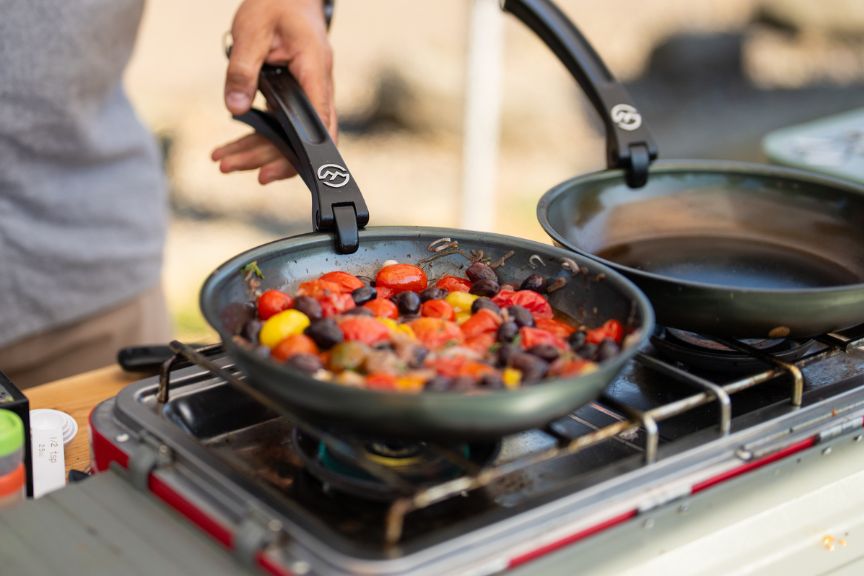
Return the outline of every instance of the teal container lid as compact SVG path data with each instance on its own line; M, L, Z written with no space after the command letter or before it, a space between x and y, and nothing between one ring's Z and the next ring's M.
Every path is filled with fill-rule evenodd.
M24 443L24 428L23 423L19 416L15 413L7 410L0 409L0 458L7 456L22 448Z

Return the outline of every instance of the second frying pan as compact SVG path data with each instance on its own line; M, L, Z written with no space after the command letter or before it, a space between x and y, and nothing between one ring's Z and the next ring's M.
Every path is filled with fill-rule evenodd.
M740 338L807 337L864 323L864 187L802 171L758 164L696 160L653 162L657 152L640 112L575 26L548 0L504 0L503 7L517 15L530 10L532 16L523 18L575 75L606 125L609 170L574 178L550 190L539 202L537 212L541 225L556 243L609 265L634 280L650 299L660 324L711 335Z

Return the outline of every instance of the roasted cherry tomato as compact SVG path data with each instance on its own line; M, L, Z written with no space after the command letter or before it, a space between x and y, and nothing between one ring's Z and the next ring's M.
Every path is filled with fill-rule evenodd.
M341 288L341 292L350 293L359 288L364 286L364 284L360 279L353 275L342 271L333 271L325 274L320 277L319 280L332 282L338 284Z
M322 311L322 317L327 318L341 314L356 307L356 305L350 293L333 293L319 298Z
M293 307L293 298L289 295L274 289L264 291L259 297L257 304L259 319L263 321L278 313Z
M318 354L319 350L314 341L309 337L303 334L296 334L283 339L271 352L271 356L276 359L283 361L297 354Z
M573 376L581 374L589 370L596 368L596 364L587 360L577 359L563 360L557 361L550 366L549 373L550 376Z
M396 387L397 377L391 374L381 373L374 373L367 376L365 382L367 388L375 390L394 390Z
M461 325L460 328L466 339L470 339L483 334L491 333L495 334L502 323L502 318L494 312L488 309L480 309Z
M456 323L437 318L424 317L414 320L409 324L418 340L428 348L433 349L437 349L448 343L463 343L464 337L459 327Z
M616 320L612 319L607 321L601 327L586 331L586 341L593 344L599 344L606 338L613 340L616 344L620 344L623 338L623 326Z
M547 318L536 318L534 327L545 330L563 339L567 339L577 329L573 326L558 320Z
M361 316L350 316L342 319L339 326L342 331L346 341L358 341L370 345L374 345L388 341L390 337L390 332L387 326L386 326L374 318Z
M451 321L455 319L455 313L453 307L444 300L428 300L421 305L420 314L425 317L438 318Z
M471 286L471 282L467 279L449 275L445 275L438 280L435 284L436 287L446 290L450 292L456 291L461 292L470 292Z
M554 314L551 306L544 296L531 290L521 290L517 291L505 290L501 290L497 295L492 298L493 302L502 308L506 308L510 306L517 305L521 306L529 310L536 319L545 318L553 318Z
M486 354L489 350L496 342L496 334L493 332L487 332L466 339L465 346L466 346L482 354Z
M312 297L318 299L334 294L339 294L343 292L342 286L338 283L326 280L319 279L310 281L304 282L298 286L297 295L303 295Z
M375 283L376 289L380 290L381 287L392 289L394 294L406 291L413 291L418 292L424 290L427 286L427 277L424 271L417 266L409 264L394 264L381 268L378 272Z
M545 330L528 327L522 327L519 331L521 346L526 350L538 345L551 345L561 350L566 350L568 347L566 342L561 338Z
M397 319L399 315L399 311L397 305L388 299L377 298L364 303L363 308L370 310L376 317L381 317L386 318Z

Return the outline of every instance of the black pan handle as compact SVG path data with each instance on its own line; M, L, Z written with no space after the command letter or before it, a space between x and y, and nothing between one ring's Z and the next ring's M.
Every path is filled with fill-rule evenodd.
M576 79L603 120L607 134L607 164L609 168L624 168L628 185L635 188L646 184L650 162L657 158L657 149L645 125L641 115L625 88L617 82L594 49L573 23L551 0L501 0L501 9L512 14L537 34L554 53Z
M293 165L311 192L313 228L317 231L335 230L337 251L346 254L355 252L359 245L359 231L369 222L369 212L359 188L324 126L300 85L285 67L264 65L259 76L259 89L265 97L271 113L254 109L234 118L247 124L274 143Z

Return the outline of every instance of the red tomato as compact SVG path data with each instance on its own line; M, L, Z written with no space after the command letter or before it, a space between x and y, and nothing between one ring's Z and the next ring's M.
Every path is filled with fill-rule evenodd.
M341 314L356 307L356 305L351 295L346 293L332 293L318 299L322 309L322 314L325 318Z
M272 349L271 356L278 360L283 361L297 354L305 353L306 354L318 354L319 351L317 346L311 338L303 334L295 334L284 339Z
M532 290L522 290L516 291L502 290L491 299L500 307L504 308L515 305L521 306L529 310L536 319L545 318L553 318L554 314L550 304L544 296Z
M377 298L364 303L363 308L370 310L376 317L382 317L386 318L397 319L399 315L398 306L388 299Z
M258 316L260 320L265 320L278 313L293 307L293 298L289 295L277 290L271 289L265 291L259 296L257 304L258 310Z
M456 323L437 318L423 317L413 321L409 324L417 338L428 348L433 349L439 348L450 342L460 344L464 341L464 337L459 327Z
M468 360L464 357L460 356L449 357L437 358L426 363L426 366L434 370L441 375L452 378L460 375L462 368Z
M380 287L389 288L395 293L410 291L419 292L427 288L427 277L424 271L420 268L414 265L408 264L395 264L381 268L376 276L376 290Z
M549 374L551 376L571 376L578 375L591 363L585 360L579 359L565 360L562 358L550 365Z
M568 347L567 343L561 338L547 331L536 328L526 327L522 327L519 331L521 346L526 349L539 345L551 345L565 351Z
M502 321L501 317L494 312L488 309L480 309L461 325L460 328L466 339L470 339L479 335L496 332Z
M383 287L376 287L375 289L377 294L377 298L384 299L388 299L395 294L394 290L390 288L381 286Z
M353 275L342 271L333 271L323 275L318 279L325 281L333 282L339 285L344 293L350 293L365 285L360 279Z
M496 334L492 331L487 333L483 333L466 339L465 345L470 348L484 354L496 343Z
M471 284L469 280L451 275L445 275L436 282L435 287L443 289L452 292L456 291L461 292L470 292Z
M339 326L342 331L346 341L359 341L371 346L388 341L390 336L389 329L380 322L373 318L361 316L350 316L341 320Z
M446 320L455 320L455 313L452 306L444 300L428 300L421 305L420 313L423 317L440 318Z
M545 330L561 338L566 339L574 332L576 331L576 328L564 322L558 320L545 318L536 318L534 327Z
M367 376L365 382L367 388L375 390L394 390L396 386L396 376L384 373L374 373Z
M343 291L341 285L335 282L321 279L304 282L300 285L297 291L297 295L304 295L319 299L332 294L341 294Z
M601 327L586 331L586 341L590 343L597 344L601 343L604 339L608 338L620 344L623 338L623 328L617 320L613 319L606 321Z

